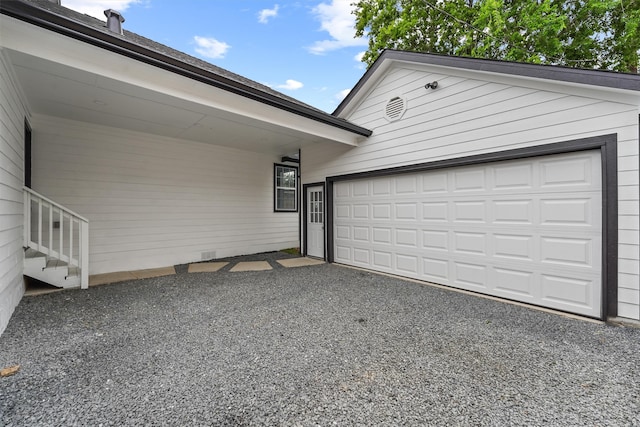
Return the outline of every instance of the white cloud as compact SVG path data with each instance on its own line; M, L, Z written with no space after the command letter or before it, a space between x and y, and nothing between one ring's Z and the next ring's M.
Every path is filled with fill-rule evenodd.
M323 54L329 51L347 47L368 45L365 37L355 38L355 17L352 13L353 7L352 0L331 0L331 3L319 3L312 11L320 21L322 30L328 32L332 39L323 40L315 42L308 50L314 54Z
M258 14L258 21L261 23L266 24L270 18L275 17L277 16L279 8L279 4L276 4L273 9L265 9L261 10Z
M94 17L103 20L107 20L104 14L104 10L113 9L123 13L130 5L140 3L146 3L148 0L62 0L62 5L68 8Z
M354 60L357 61L356 69L366 69L364 61L363 63L363 58L366 52L364 51L360 52L354 56Z
M195 50L197 53L205 57L214 59L219 58L223 58L231 46L224 42L218 41L217 39L197 36L194 36L194 40L197 46Z
M296 90L302 88L304 85L300 82L292 79L288 79L285 84L278 85L277 88L281 89L290 90Z
M351 89L344 89L335 95L335 98L340 101L341 101L350 93Z

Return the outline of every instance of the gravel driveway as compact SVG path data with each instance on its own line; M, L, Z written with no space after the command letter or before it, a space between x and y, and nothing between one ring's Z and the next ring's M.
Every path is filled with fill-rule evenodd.
M640 425L640 329L597 324L333 265L283 269L271 260L273 271L235 273L227 271L178 275L24 298L0 340L0 368L20 364L19 373L0 379L0 425L331 425L590 425L611 426Z

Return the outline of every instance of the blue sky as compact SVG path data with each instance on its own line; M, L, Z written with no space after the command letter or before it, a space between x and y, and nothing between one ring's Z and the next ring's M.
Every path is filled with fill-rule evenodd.
M366 48L366 39L355 39L354 17L351 13L353 0L300 0L296 1L224 0L62 0L62 5L105 21L103 10L111 8L120 11L125 18L124 28L271 87L325 111L332 112L365 71L365 66L359 59Z

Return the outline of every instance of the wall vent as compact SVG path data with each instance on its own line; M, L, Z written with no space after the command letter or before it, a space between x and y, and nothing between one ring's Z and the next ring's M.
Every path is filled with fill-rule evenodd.
M406 109L406 103L404 99L400 97L392 97L387 103L385 107L385 118L390 121L395 121L400 119L404 113Z

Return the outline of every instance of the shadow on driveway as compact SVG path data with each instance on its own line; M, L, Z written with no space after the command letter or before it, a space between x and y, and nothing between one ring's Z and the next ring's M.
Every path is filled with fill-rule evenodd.
M327 264L256 272L187 273L91 288L86 291L67 291L23 299L0 340L0 368L20 364L19 373L0 379L0 425L138 425L142 424L201 425L529 425L640 425L640 330L592 323L369 273Z

